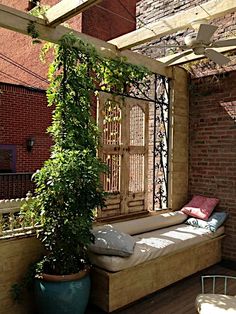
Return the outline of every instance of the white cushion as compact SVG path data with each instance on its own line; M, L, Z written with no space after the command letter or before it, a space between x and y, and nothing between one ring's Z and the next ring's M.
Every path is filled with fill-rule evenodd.
M122 222L114 223L113 225L114 227L122 232L132 235L143 233L150 231L167 227L178 224L180 224L186 220L188 216L182 212L180 211L174 211L176 212L171 212L165 213L158 215L153 215L146 217Z
M236 298L235 296L231 296L216 294L199 294L196 300L196 307L198 311L198 313L203 314L236 314Z
M93 233L95 237L95 243L89 246L89 250L93 252L94 253L99 254L119 256L125 257L129 256L133 253L135 244L135 240L129 235L124 233L117 230L111 225L105 225L93 231Z

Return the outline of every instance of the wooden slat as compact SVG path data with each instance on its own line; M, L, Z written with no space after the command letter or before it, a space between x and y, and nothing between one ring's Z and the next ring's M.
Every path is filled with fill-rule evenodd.
M58 3L52 7L46 12L45 17L48 25L52 26L58 25L63 22L76 15L79 13L84 11L93 5L97 3L101 2L101 0L69 0L71 1L65 0L63 0Z
M0 213L0 238L3 232L3 227L2 229L3 225L3 216L1 212Z
M189 55L182 57L170 64L170 66L177 65L189 62L200 59L205 58L207 57L203 55L197 55L193 53L189 54ZM181 52L179 53L178 53L163 57L158 59L160 61L164 63L165 63L172 59L173 58L177 57L177 56L182 54L182 52ZM236 46L232 46L230 47L213 48L215 50L222 53L229 51L235 50L236 48ZM236 39L236 37L229 37L231 38L226 38L229 39Z
M120 49L125 49L140 45L141 44L161 37L169 34L174 33L179 30L184 29L191 27L191 23L195 20L204 19L208 19L208 20L223 16L228 13L236 11L236 0L212 0L197 6L181 12L169 17L166 17L156 22L152 22L141 28L134 31L111 40L108 42L116 45Z
M101 210L107 212L112 210L119 211L120 211L120 203L115 203L117 204L106 204L106 207Z
M118 205L120 204L119 195L119 194L115 196L113 195L109 195L106 197L106 201L105 202L107 206L112 205Z
M144 204L139 206L135 205L137 206L130 206L130 203L129 205L129 213L131 213L140 212L145 210L144 205Z
M130 135L129 122L129 99L125 97L124 103L125 105L121 108L122 112L121 127L121 139L123 150L121 154L121 182L120 186L121 198L121 213L124 214L128 214L129 210L128 206L127 199L129 188L129 179L130 171L129 156L129 152L128 154L127 149L129 142Z
M1 27L17 32L28 35L27 31L27 27L30 21L35 21L35 26L39 34L39 38L46 41L57 43L63 35L72 32L80 39L93 45L96 49L99 54L105 57L113 59L118 57L122 57L126 59L126 61L135 65L139 65L146 66L150 71L172 78L172 70L160 62L140 54L129 51L120 52L115 46L104 41L100 40L88 35L70 29L61 25L54 27L47 26L44 19L35 17L13 8L0 4L0 27Z
M143 209L143 202L144 204L143 198L142 200L132 201L132 200L128 202L130 207L141 206L142 206Z

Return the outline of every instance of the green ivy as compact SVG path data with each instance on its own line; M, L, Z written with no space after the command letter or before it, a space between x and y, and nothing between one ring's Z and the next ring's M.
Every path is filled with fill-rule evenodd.
M51 125L48 130L54 142L50 158L34 176L36 187L36 200L27 208L32 214L25 215L41 221L42 227L39 236L46 250L46 254L40 264L40 270L47 273L63 275L77 272L88 263L87 248L94 238L91 232L95 208L103 207L105 194L101 185L100 174L106 171L106 167L97 156L100 134L96 123L91 114L91 104L98 88L104 90L115 93L124 93L134 82L145 80L149 74L146 69L126 63L124 59L109 60L101 57L92 46L80 40L72 34L66 34L54 48L55 57L49 68L48 76L50 83L47 93L48 105L54 107ZM44 48L43 55L50 49L48 45Z
M39 37L39 33L36 28L35 23L32 21L30 21L27 26L27 32L32 38L32 43L34 44L41 43L41 41L37 38Z

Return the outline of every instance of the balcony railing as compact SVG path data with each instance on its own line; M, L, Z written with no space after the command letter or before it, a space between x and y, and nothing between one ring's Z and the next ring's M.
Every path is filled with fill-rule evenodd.
M24 198L28 192L29 190L32 194L34 191L34 184L31 179L33 173L0 173L0 200L3 199L9 199Z
M27 204L27 202L31 200L30 195L30 196L26 198L6 200L0 200L0 239L4 239L19 236L35 234L36 230L40 228L40 224L35 221L33 217L25 217L24 213L20 212L22 204Z

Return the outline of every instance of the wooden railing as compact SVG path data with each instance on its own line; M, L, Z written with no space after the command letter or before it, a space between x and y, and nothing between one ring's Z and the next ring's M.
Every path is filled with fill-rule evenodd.
M31 179L33 173L0 173L0 200L3 199L9 199L22 198L26 197L27 191L31 191L32 194L34 190L34 184Z
M33 218L30 222L29 219L24 219L24 214L23 216L20 212L21 206L30 198L21 198L23 199L0 200L0 239L3 239L16 236L26 235L33 234L36 232L36 228L39 228L33 220Z

